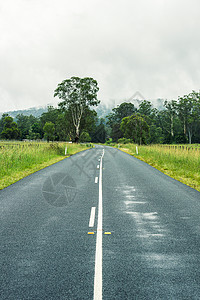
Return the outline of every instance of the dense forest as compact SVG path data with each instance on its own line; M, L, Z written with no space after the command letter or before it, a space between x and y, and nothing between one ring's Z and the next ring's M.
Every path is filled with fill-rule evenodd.
M94 142L99 143L122 142L120 143L134 142L140 144L151 144L192 143L200 143L200 92L193 91L189 94L178 98L178 100L164 101L164 109L160 110L156 109L150 101L145 100L141 101L138 107L129 102L124 102L112 109L112 111L105 119L98 117L97 112L88 105L85 106L80 123L78 142ZM0 135L1 139L36 140L44 139L48 141L77 141L77 135L70 109L59 105L58 108L51 106L48 107L48 111L43 113L37 117L32 115L26 116L21 113L16 116L15 120L6 113L3 114L0 120Z

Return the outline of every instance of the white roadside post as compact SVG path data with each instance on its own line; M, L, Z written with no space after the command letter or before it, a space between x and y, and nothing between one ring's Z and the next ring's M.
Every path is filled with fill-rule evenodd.
M65 148L65 157L67 154L67 145Z
M136 145L136 153L138 156L138 147Z

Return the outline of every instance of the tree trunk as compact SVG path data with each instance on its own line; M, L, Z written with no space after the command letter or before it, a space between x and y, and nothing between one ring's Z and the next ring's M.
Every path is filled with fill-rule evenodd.
M77 144L79 140L80 130L80 122L82 117L83 111L84 110L82 106L80 107L76 106L75 108L71 108L72 116L73 123L75 127L76 133L75 141Z
M190 130L188 130L188 134L189 142L190 145L192 141L191 142L192 136L192 134Z
M184 117L184 132L185 136L187 136L186 129L186 122Z
M76 127L76 133L75 142L78 143L79 139L79 132L80 134L79 129L79 123Z
M171 117L171 136L173 139L174 135L173 124L173 114Z

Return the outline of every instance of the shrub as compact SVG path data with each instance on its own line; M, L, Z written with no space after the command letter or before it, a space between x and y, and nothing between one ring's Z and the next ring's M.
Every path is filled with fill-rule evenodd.
M119 140L118 138L118 143L123 144L128 144L132 142L131 139L124 138L120 138Z

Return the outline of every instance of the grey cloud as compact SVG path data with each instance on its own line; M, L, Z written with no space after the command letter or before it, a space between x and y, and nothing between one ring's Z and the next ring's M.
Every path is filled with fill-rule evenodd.
M89 0L85 1L53 0L9 0L0 4L0 32L1 36L0 47L0 111L46 104L54 101L53 92L59 82L66 78L73 76L91 76L98 80L100 89L99 96L102 101L107 102L111 99L124 99L129 97L138 90L148 99L153 99L158 97L167 98L175 98L194 89L199 89L200 74L199 70L200 64L199 50L200 46L200 20L198 15L200 4L198 0L167 0L144 0L140 1L128 0Z

